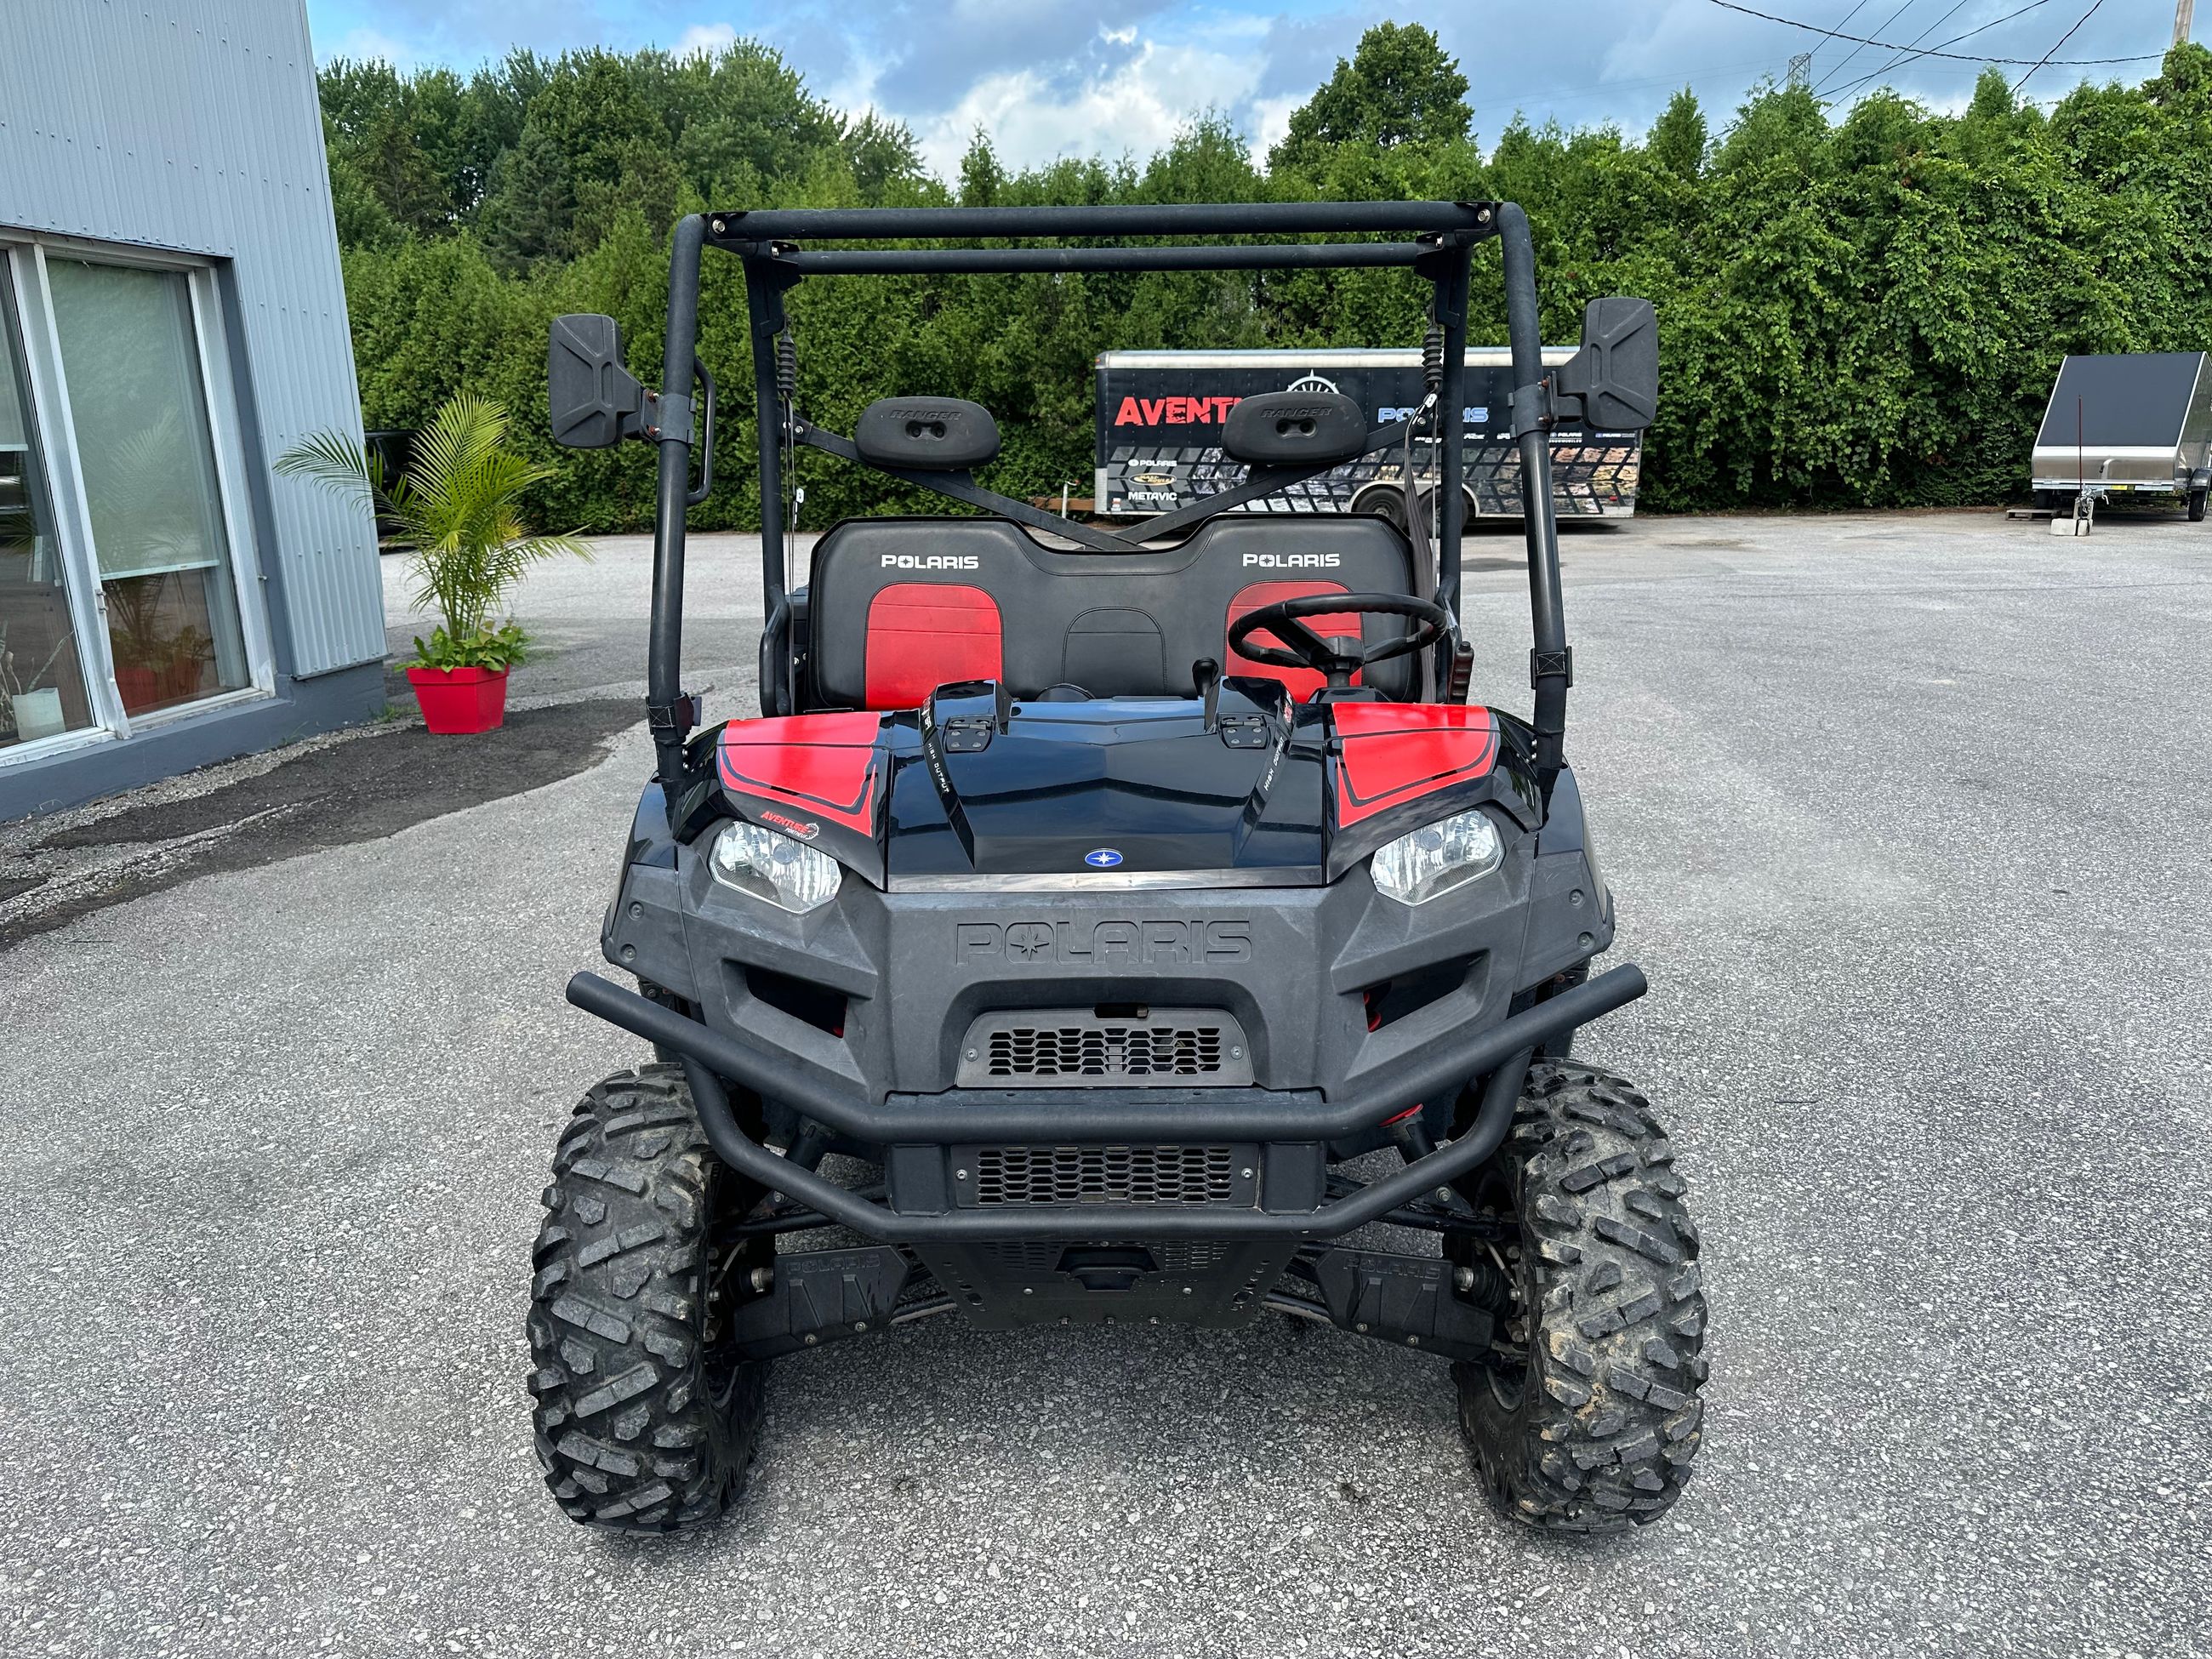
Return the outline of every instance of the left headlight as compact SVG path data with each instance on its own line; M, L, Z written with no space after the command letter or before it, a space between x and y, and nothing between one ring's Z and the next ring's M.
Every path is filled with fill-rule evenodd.
M708 860L714 877L724 884L758 897L795 915L806 915L829 902L838 893L842 867L826 854L789 836L744 822L732 822L716 835Z
M1476 809L1426 825L1383 846L1371 856L1371 872L1375 887L1383 895L1406 905L1417 905L1477 879L1496 869L1503 860L1502 842L1492 822L1486 813Z

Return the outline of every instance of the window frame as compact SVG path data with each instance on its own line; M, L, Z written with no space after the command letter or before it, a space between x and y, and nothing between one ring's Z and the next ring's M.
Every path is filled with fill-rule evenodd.
M0 750L0 769L157 730L167 725L275 696L276 667L265 577L261 568L246 469L248 465L216 262L183 253L0 227L0 283L8 283L20 332L66 590L94 723L85 728ZM89 504L76 448L73 412L47 272L48 252L98 264L179 272L185 276L193 352L215 465L216 493L246 666L247 685L132 718L123 706L108 631L106 605L91 536Z

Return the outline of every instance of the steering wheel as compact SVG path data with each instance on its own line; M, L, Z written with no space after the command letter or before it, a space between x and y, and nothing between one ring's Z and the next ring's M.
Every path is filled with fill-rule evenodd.
M1227 642L1230 651L1251 661L1283 668L1304 668L1322 673L1330 689L1348 689L1352 675L1364 667L1429 648L1449 633L1453 618L1443 606L1425 599L1395 593L1323 593L1289 599L1246 612L1230 628ZM1414 618L1419 625L1412 632L1354 651L1340 651L1303 623L1302 617L1348 613L1390 615ZM1264 629L1282 643L1279 647L1247 644L1250 635Z

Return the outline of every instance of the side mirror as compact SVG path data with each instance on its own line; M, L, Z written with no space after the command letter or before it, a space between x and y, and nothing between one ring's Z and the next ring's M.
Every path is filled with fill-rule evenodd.
M1655 310L1648 300L1618 296L1593 299L1585 309L1580 349L1554 372L1554 403L1559 415L1579 415L1589 428L1640 431L1656 419L1659 362Z
M644 397L642 384L624 367L620 328L612 318L596 314L570 314L558 317L551 324L548 364L549 402L552 437L557 444L577 448L605 448L637 433Z

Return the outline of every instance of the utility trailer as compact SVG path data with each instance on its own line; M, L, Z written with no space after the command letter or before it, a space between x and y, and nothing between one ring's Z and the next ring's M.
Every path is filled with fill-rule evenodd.
M2197 352L2069 356L2062 362L2033 453L2033 474L2038 504L2069 514L2084 492L2100 503L2122 494L2178 496L2192 522L2203 520L2212 485L2212 354Z
M1221 435L1228 414L1242 398L1279 392L1341 393L1355 399L1376 425L1404 420L1423 403L1425 377L1419 348L1295 350L1109 350L1096 360L1096 504L1103 515L1138 516L1176 509L1243 484L1248 469L1222 451ZM1471 347L1465 353L1463 503L1467 518L1521 519L1521 465L1513 426L1511 353L1501 347ZM1603 431L1564 419L1549 434L1555 514L1559 518L1627 517L1633 512L1640 464L1641 431ZM1323 514L1376 513L1403 526L1405 450L1396 447L1367 454L1241 510ZM1416 438L1413 456L1420 492L1433 493L1439 471L1434 438ZM1544 347L1547 368L1566 363L1575 348Z

